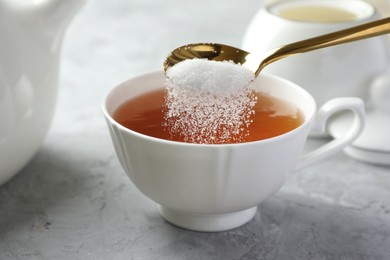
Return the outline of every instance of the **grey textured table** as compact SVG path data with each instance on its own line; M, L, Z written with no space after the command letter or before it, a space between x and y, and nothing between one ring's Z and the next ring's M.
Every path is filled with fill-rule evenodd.
M202 233L187 231L168 224L158 215L155 204L143 196L128 179L116 158L100 108L101 99L110 88L132 76L161 67L164 57L172 49L187 42L214 41L239 46L247 24L261 4L259 0L233 1L215 0L185 1L141 0L90 0L71 25L64 46L57 111L50 131L40 150L29 164L15 177L0 188L0 259L232 259L390 259L390 168L363 164L341 154L295 174L280 191L260 205L260 210L253 220L242 228L220 233ZM307 150L320 144L322 140L309 140Z

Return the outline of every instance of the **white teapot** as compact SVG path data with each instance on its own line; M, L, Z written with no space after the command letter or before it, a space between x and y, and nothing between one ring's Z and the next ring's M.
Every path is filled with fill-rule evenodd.
M0 184L5 182L25 166L35 153L39 147L49 128L53 115L56 102L59 68L59 58L62 40L67 26L73 16L86 0L44 0L36 1L14 0L0 0L0 130Z

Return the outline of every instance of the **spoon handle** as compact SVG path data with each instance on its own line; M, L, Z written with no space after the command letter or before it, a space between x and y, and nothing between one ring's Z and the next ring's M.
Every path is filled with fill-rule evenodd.
M302 53L323 48L359 40L390 33L390 17L378 20L342 30L308 39L290 44L282 46L267 53L267 57L261 62L255 74L257 76L264 67L273 62L278 60L295 54Z

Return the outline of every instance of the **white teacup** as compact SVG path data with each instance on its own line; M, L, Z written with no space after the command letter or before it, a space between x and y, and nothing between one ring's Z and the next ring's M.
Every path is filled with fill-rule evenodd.
M144 135L128 129L116 122L112 116L115 110L126 101L137 96L164 87L165 77L162 70L134 78L116 87L108 93L103 103L103 110L117 155L122 166L132 181L142 193L160 205L160 212L166 220L178 226L197 231L221 231L237 227L249 221L256 213L258 204L275 192L285 183L291 173L334 154L355 140L364 127L364 104L360 98L340 98L329 101L316 113L316 103L309 93L293 83L274 76L262 74L255 82L259 89L286 100L296 105L304 115L304 122L298 128L276 137L259 141L235 144L226 144L212 145L184 143L160 139ZM352 110L354 117L354 121L344 135L307 154L301 155L308 133L311 128L321 132L325 131L325 124L330 115L343 110Z
M335 97L353 96L367 99L371 80L386 70L388 62L388 47L384 37L376 37L342 45L327 48L283 59L268 66L264 71L290 80L309 91L313 96L319 105ZM249 25L243 41L243 49L252 52L264 53L269 50L283 45L354 26L381 18L373 6L366 2L358 0L294 0L279 2L266 6L259 10ZM329 12L330 20L326 22L322 21L316 21L312 18L305 20L305 15L299 14L305 22L283 17L283 10L313 6L336 8L347 11L355 15L355 18L349 18L343 21L331 21L335 17ZM329 11L323 10L321 14L325 14Z

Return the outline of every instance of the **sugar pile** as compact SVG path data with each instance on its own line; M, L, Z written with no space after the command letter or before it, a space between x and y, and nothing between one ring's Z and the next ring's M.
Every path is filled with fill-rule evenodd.
M255 78L254 73L248 69L232 62L224 62L212 61L205 59L194 59L181 61L167 71L166 94L166 100L167 110L165 114L166 120L166 125L172 134L178 134L182 136L186 142L205 144L209 144L238 142L246 134L245 129L251 122L250 116L254 113L253 107L256 103L257 97L254 92L254 86L253 81Z

